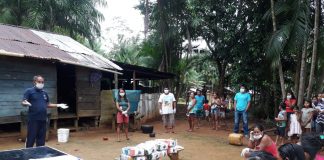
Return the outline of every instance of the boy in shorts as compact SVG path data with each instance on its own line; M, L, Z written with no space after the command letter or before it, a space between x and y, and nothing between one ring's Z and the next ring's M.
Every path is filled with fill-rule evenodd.
M278 145L278 139L281 139L281 141L280 145L283 145L284 144L285 130L286 128L287 114L285 110L286 110L286 106L285 103L281 103L279 106L279 110L280 110L277 117L276 116L275 120L277 123L277 134L275 143Z

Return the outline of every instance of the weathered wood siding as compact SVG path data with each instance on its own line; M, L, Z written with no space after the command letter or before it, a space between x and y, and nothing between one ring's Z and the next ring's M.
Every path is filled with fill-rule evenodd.
M77 113L78 117L83 117L100 116L101 112L100 103L100 88L101 84L100 80L95 83L91 84L90 81L90 75L92 71L91 69L84 68L80 67L76 67L76 81L77 101Z
M20 112L27 109L21 105L21 101L23 97L24 91L28 88L33 87L32 78L36 75L42 75L45 79L45 86L44 88L48 94L51 102L56 103L57 99L57 92L56 87L57 83L56 66L50 63L24 58L16 58L10 57L0 56L0 117L0 124L20 122ZM52 112L52 119L57 119L57 109L48 109L48 112Z

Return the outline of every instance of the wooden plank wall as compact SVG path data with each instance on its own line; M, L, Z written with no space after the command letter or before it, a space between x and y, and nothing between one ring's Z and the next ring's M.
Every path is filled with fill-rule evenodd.
M28 88L33 87L32 79L34 75L40 75L44 76L45 80L45 86L44 88L47 92L52 103L56 103L57 99L57 94L56 87L57 83L56 67L54 64L42 61L24 58L16 58L12 57L0 56L0 119L0 124L20 122L20 112L28 109L21 106L21 101L23 97L24 91ZM47 111L52 113L52 119L57 119L57 109L50 109Z
M101 108L100 125L101 127L105 127L110 125L112 124L113 114L114 113L116 114L117 111L115 102L114 101L112 93L112 90L102 90L101 93Z
M93 70L86 68L80 67L76 67L76 80L77 100L77 113L78 117L87 117L100 116L101 112L100 103L100 92L101 82L100 80L93 84L90 83L90 75Z

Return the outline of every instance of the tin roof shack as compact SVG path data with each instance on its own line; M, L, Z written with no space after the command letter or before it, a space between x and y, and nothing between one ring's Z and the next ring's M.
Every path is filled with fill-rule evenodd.
M65 110L55 109L48 109L51 113L51 117L54 121L55 130L57 126L57 120L65 123L68 119L72 119L75 129L77 129L79 119L83 117L96 117L97 120L100 115L100 103L101 77L102 73L109 74L120 74L121 68L117 65L101 56L69 37L50 33L23 28L5 25L0 25L0 111L0 124L21 122L20 112L27 109L20 104L25 89L33 86L32 81L33 76L39 74L45 77L45 89L49 94L50 101L54 103L68 103L69 109Z

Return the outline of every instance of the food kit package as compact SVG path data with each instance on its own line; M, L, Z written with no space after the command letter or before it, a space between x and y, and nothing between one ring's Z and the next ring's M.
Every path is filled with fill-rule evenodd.
M146 143L142 143L136 146L139 148L143 148L145 152L145 155L149 155L156 151L156 143L150 142L144 142Z
M168 148L167 152L168 154L173 153L177 153L177 148L173 147L169 147L171 148Z
M123 154L120 155L120 160L133 160L133 158L131 156Z
M151 160L159 160L161 155L161 153L159 152L154 152L150 155L149 155Z
M122 154L134 157L135 156L144 156L144 149L139 147L126 147L122 148Z
M175 147L177 144L177 140L171 139L157 139L157 141L162 141L166 143L167 143L168 147Z
M167 155L167 151L165 150L161 151L159 151L160 155L160 157L166 157Z
M162 141L157 141L157 150L160 151L167 150L168 148L168 144L166 142Z
M145 157L147 156L140 156L136 157L133 157L133 160L149 160Z

